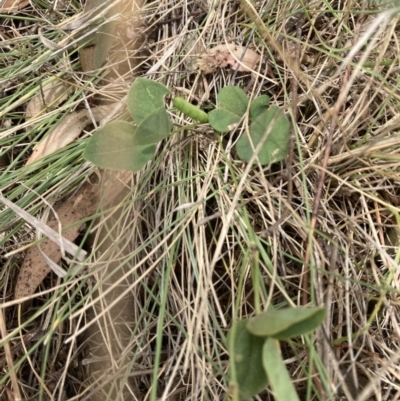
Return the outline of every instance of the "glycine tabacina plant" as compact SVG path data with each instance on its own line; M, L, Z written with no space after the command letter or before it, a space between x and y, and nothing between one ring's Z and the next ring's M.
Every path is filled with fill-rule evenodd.
M288 340L294 337L306 334L316 329L325 320L326 310L322 307L304 307L298 308L288 307L280 309L271 308L249 319L245 319L234 322L227 338L227 346L230 358L229 373L231 395L234 401L250 399L270 386L276 401L300 401L285 365L280 348L279 340Z
M299 400L284 363L280 350L279 340L285 340L305 334L316 329L325 318L326 309L318 307L271 309L252 318L234 322L227 338L227 346L230 357L230 391L234 401L249 399L266 389L269 384L276 401ZM85 158L100 167L115 170L139 171L153 158L157 143L171 135L173 125L170 121L164 102L164 97L172 92L162 84L143 78L137 78L128 92L128 110L134 122L116 121L107 124L95 132L87 144L84 154ZM175 108L194 120L202 124L209 123L217 132L226 133L237 127L248 111L249 130L244 132L238 140L236 146L237 155L246 162L253 161L266 165L283 160L288 155L290 127L290 122L278 106L269 107L270 99L267 95L258 96L249 104L249 100L244 91L237 87L227 86L217 94L217 108L207 113L180 97L175 97L172 102Z
M164 102L164 97L171 93L169 89L161 84L145 78L138 78L133 82L127 97L128 110L132 118L133 122L114 121L105 125L96 131L88 142L84 152L84 157L99 167L114 170L121 170L140 171L154 156L157 143L171 135L173 125L170 121ZM270 100L268 96L262 95L256 98L249 104L249 99L243 90L234 86L226 86L217 94L217 108L207 113L180 97L175 97L172 102L175 108L194 120L203 124L208 123L218 132L225 133L235 128L242 120L249 109L249 129L244 132L236 143L236 150L239 158L247 162L252 161L265 165L283 160L288 153L289 144L290 126L289 120L279 107L275 106L268 107ZM253 157L256 150L258 155Z

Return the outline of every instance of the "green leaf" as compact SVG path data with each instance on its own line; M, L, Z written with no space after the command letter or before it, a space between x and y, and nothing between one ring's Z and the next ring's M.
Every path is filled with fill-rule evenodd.
M209 113L209 122L214 129L220 132L227 132L234 128L236 124L238 124L247 110L248 102L248 97L242 89L234 86L226 86L217 94L217 104L218 108Z
M241 136L236 145L236 150L240 159L248 162L253 155L253 148L255 149L260 142L265 139L258 154L258 159L261 165L269 164L283 160L287 156L289 149L290 123L288 119L278 106L273 106L257 117L250 125L250 138L246 132Z
M247 330L254 335L264 337L270 336L275 338L286 339L290 337L284 337L281 334L289 333L291 337L301 335L313 330L324 320L325 314L325 308L317 307L310 307L298 308L288 307L290 308L276 309L272 308L250 319L247 324Z
M142 121L138 126L135 133L134 143L140 145L140 146L145 145L154 144L166 138L171 132L172 126L167 113L164 107L161 107L150 114L144 119Z
M209 114L209 121L211 126L217 131L222 133L227 132L235 128L239 122L241 118L234 114L222 109L214 109Z
M273 337L280 340L285 340L302 335L306 334L313 331L320 326L325 319L326 315L326 308L316 308L315 313L307 319L303 321L293 325L286 330L283 331L272 336Z
M154 81L144 78L137 78L132 85L128 93L127 103L129 112L131 115L135 123L139 124L147 117L157 110L164 106L164 96L171 92L163 85Z
M173 100L173 105L180 111L192 119L201 123L206 123L209 121L208 114L206 113L202 110L192 104L188 102L184 99L180 97L175 97Z
M265 111L266 111L269 105L270 101L270 97L266 95L261 95L253 100L251 103L249 113L251 121L252 120L253 120L259 116Z
M217 96L217 104L218 108L224 109L237 115L241 117L243 116L247 109L248 103L248 98L245 92L241 88L234 86L226 86L220 90Z
M142 169L149 160L151 160L155 152L155 145L148 145L142 146L135 144L134 135L135 137L135 127L129 123L121 121L114 121L97 130L90 139L87 144L84 152L84 156L87 160L92 162L99 167L114 170L119 170L138 171Z
M263 365L275 399L277 401L300 401L289 374L284 363L278 341L272 338L267 338L265 341L262 352L262 357Z
M230 376L232 381L232 365L234 365L236 380L236 384L239 389L239 394L241 399L247 399L256 395L265 389L268 383L262 362L262 350L264 339L253 335L246 329L247 320L242 320L237 322L228 335L228 345L233 341L233 347L229 347L230 351L234 350L230 357Z

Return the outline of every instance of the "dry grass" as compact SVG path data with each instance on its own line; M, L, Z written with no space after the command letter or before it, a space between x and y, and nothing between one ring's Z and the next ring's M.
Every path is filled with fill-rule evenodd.
M251 96L267 94L290 115L293 125L293 149L286 162L267 167L249 166L238 160L233 147L240 131L220 136L206 128L185 129L160 145L157 156L145 170L133 175L131 185L112 213L102 213L88 234L91 253L86 274L61 281L50 274L19 323L17 307L11 300L21 256L17 254L2 260L1 281L2 309L9 341L2 341L0 400L17 396L15 378L24 400L222 400L226 396L228 357L224 340L233 318L250 315L271 305L326 305L329 314L322 330L281 347L301 400L400 400L399 341L399 239L400 209L398 136L399 106L399 32L397 15L379 20L378 7L348 0L341 2L256 2L252 5L267 27L267 32L243 2L177 1L154 2L143 6L140 31L133 20L123 52L129 61L137 57L136 72L160 81L190 101L214 105L217 92L229 83L241 87ZM38 3L20 12L24 19L6 18L1 21L5 49L0 60L4 72L0 143L1 155L8 158L0 180L2 194L33 212L43 209L45 199L51 202L56 194L70 193L91 170L80 158L85 138L43 161L38 170L23 170L23 164L32 150L32 137L18 127L24 122L24 96L48 74L57 72L55 55L41 61L39 70L28 67L45 49L31 33L48 18ZM226 42L246 45L263 55L263 64L253 74L222 70L206 77L192 67L201 50ZM60 116L85 98L101 93L102 99L121 99L132 81L132 70L113 75L113 83L91 81L74 66L64 79L75 82L76 93L59 111ZM1 240L3 255L32 241L30 229L12 218L10 211L2 210L0 220L4 229ZM53 16L58 22L80 8L67 3ZM54 118L48 116L36 125L36 134L43 135ZM191 124L180 115L172 115L177 126ZM272 400L272 395L266 391L259 399ZM10 358L17 371L9 372Z

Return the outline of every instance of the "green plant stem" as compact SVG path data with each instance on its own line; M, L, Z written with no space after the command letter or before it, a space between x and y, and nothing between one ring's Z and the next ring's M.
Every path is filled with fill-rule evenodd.
M163 273L163 277L161 278L161 282L163 286L161 299L160 303L160 307L159 316L157 324L157 332L155 352L154 363L154 368L153 372L150 399L152 401L156 401L157 397L157 387L159 367L162 350L163 336L164 322L166 311L167 304L168 300L168 290L170 282L171 268L175 261L169 260L166 269L162 269ZM174 248L176 247L176 243L175 246L171 248L170 255L175 255Z
M254 305L256 314L260 314L262 311L260 295L260 282L261 278L259 272L259 252L255 243L251 245L252 252L251 250L251 266L253 286L254 296Z
M234 357L235 353L235 344L237 321L235 318L232 323L231 329L230 331L231 335L229 337L228 349L230 357L231 358L229 367L230 371L229 388L229 392L232 398L232 401L239 401L239 390L237 382L236 373L236 367L234 361L232 361L232 357Z

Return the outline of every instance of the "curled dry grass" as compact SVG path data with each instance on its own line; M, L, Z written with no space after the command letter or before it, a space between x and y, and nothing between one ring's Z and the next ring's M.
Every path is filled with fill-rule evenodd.
M399 212L397 127L399 119L398 71L399 53L397 17L379 20L378 9L352 2L313 2L301 6L299 2L252 3L268 30L267 37L240 2L160 2L143 5L144 41L141 48L140 71L194 102L215 104L217 91L230 83L246 89L249 96L267 94L290 115L293 123L293 148L287 162L269 167L247 166L235 157L234 146L238 131L222 137L203 127L188 130L183 116L171 114L182 131L162 144L154 161L144 171L133 175L131 186L112 213L100 214L91 233L92 254L86 275L59 282L53 276L46 279L23 325L18 324L17 309L9 300L19 263L17 255L4 261L2 280L3 309L16 351L13 356L20 388L25 399L38 399L38 394L53 399L212 400L224 399L228 387L227 370L228 357L224 341L233 318L247 316L270 305L302 305L310 303L327 305L328 316L323 328L316 334L281 346L301 400L399 400L399 331L397 298L399 283ZM22 165L32 147L28 136L16 127L23 116L23 103L3 115L3 128L9 120L15 131L1 137L3 153L12 159L3 171L1 191L30 210L38 210L57 193L69 193L89 170L80 157L84 140L41 163L42 170L24 172ZM263 55L263 65L251 74L222 70L205 77L191 68L201 50L225 42L247 45ZM28 84L36 86L41 78L20 73L29 63L29 57L22 57L13 82L4 90L16 99ZM5 253L31 239L26 229L17 224L6 230L1 241ZM120 98L115 85L109 91L103 81L102 97ZM80 84L76 102L95 93ZM10 372L2 374L3 393L10 390ZM121 94L131 81L131 73L119 79ZM26 42L10 38L10 51ZM12 224L11 213L2 211L3 223ZM345 58L357 44L362 44L349 61ZM5 20L2 25L12 31L13 20ZM267 391L260 399L274 399ZM41 335L34 334L38 327L45 330ZM131 37L137 38L134 25Z

